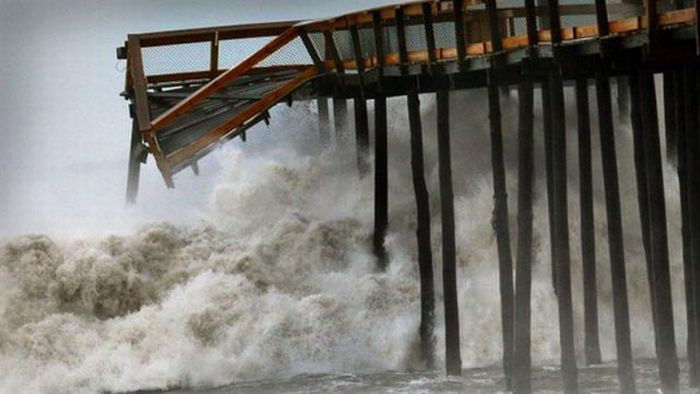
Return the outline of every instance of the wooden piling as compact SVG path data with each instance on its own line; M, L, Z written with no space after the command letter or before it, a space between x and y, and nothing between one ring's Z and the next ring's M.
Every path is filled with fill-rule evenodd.
M141 163L139 159L139 153L141 149L142 139L141 134L136 116L133 116L129 158L128 165L128 170L126 196L126 200L128 204L135 204L137 199L140 179L140 169Z
M340 150L346 141L347 135L347 126L348 122L347 111L347 103L346 99L334 97L333 100L334 124L335 133L336 149Z
M451 155L450 150L449 103L449 90L442 88L437 91L438 148L439 162L439 173L441 208L443 268L443 285L445 316L445 327L446 371L448 375L459 376L461 372L459 317L456 271L456 253L454 207L452 184Z
M529 394L531 390L531 304L532 261L533 249L532 243L533 221L533 189L534 167L533 106L533 83L530 74L525 71L518 86L519 110L519 124L518 128L519 144L518 193L518 232L515 301L514 348L512 388L515 393Z
M556 246L555 264L557 268L557 285L561 355L561 370L565 393L574 393L578 391L577 370L574 343L573 313L571 287L567 191L566 136L563 83L558 70L554 70L549 76L549 86L551 93L551 109L552 127L551 131L552 175L554 187L554 200L555 236L553 240ZM550 22L554 30L555 24L553 17Z
M386 232L388 225L388 194L387 133L387 100L386 96L382 94L378 94L375 98L375 191L374 202L375 206L374 217L374 235L373 240L374 252L378 260L378 268L385 271L387 264L386 248L384 244Z
M643 70L639 74L640 105L642 117L644 149L644 154L647 174L647 191L649 198L649 214L650 248L653 266L656 318L658 323L656 333L659 370L662 390L669 393L678 393L678 364L675 339L670 279L664 189L661 161L658 122L653 75L651 71Z
M558 294L557 287L557 276L558 276L556 264L556 243L553 242L555 235L554 195L553 168L551 138L552 131L551 104L551 94L548 80L544 79L541 83L541 96L542 104L544 143L546 189L548 208L548 217L550 237L550 253L552 286L555 294Z
M613 305L617 358L618 376L621 392L626 393L636 392L630 334L630 325L624 253L624 246L617 163L614 132L610 86L609 78L605 70L601 69L596 72L596 84L601 153L602 157L608 231L608 239L613 295Z
M513 326L514 322L513 297L513 268L510 241L507 197L506 178L504 163L502 127L500 104L500 92L492 77L488 89L491 148L491 157L494 192L494 200L493 225L496 235L499 264L499 285L501 305L501 315L503 346L503 366L508 388L510 388L511 366L513 354Z
M695 63L684 66L684 94L683 111L685 115L685 156L687 176L686 192L688 213L688 227L690 247L690 255L692 270L692 282L691 289L693 294L694 313L700 305L700 209L698 203L700 196L700 156L700 138L698 131L700 126L698 118L698 102L697 89L698 79ZM694 340L695 344L695 364L692 373L695 379L694 383L697 387L700 376L700 347L700 333L696 331ZM694 324L697 331L700 327L700 316L696 312Z
M696 337L695 293L694 288L692 248L691 239L691 231L692 221L690 215L689 185L687 152L690 147L687 143L686 137L685 120L686 114L682 112L685 104L684 70L672 70L671 77L675 85L673 103L675 133L677 145L680 149L677 150L677 171L679 182L680 202L682 222L681 226L682 242L682 252L684 275L686 310L687 332L686 350L689 367L688 372L690 387L698 387L698 373ZM670 108L666 107L667 116Z
M330 121L328 99L324 97L321 97L316 100L317 101L317 105L319 117L318 129L320 142L324 148L330 146Z
M355 129L357 162L358 172L361 178L367 175L369 171L369 135L368 116L366 100L363 92L362 92L354 97Z
M578 133L579 167L580 211L581 235L581 245L583 276L584 304L585 352L587 365L599 364L601 360L598 323L596 261L595 248L595 232L592 178L590 121L588 87L588 80L580 77L576 82L576 93Z
M425 178L422 135L422 127L420 113L420 102L415 79L410 84L407 97L411 142L411 162L412 176L417 212L417 225L416 234L418 249L418 258L421 288L421 321L419 331L421 342L421 357L427 368L431 370L434 366L434 351L435 343L434 330L435 310L434 277L432 261L431 240L431 222L429 196Z

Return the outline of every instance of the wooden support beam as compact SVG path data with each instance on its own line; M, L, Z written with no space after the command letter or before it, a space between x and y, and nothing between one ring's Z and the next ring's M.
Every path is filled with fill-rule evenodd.
M442 88L436 92L437 103L439 174L442 226L443 282L445 317L445 327L446 371L448 375L457 376L461 375L459 316L456 270L456 252L454 208L452 181L449 113L449 90Z
M335 40L333 36L333 32L329 30L326 30L322 33L324 34L326 50L326 56L330 55L331 60L332 59L335 66L336 73L340 78L342 83L345 72L344 64L339 54Z
M586 365L601 364L601 356L599 340L597 296L596 254L593 191L591 155L591 139L588 82L586 78L578 78L576 82L576 100L578 132L580 211L582 265L583 277L584 307L585 347Z
M642 70L639 75L640 89L640 96L644 142L644 152L647 175L647 191L649 199L650 246L653 266L656 316L658 324L657 329L658 358L661 386L663 392L674 393L678 392L678 364L675 339L670 279L663 175L661 162L658 123L653 75L649 70Z
M369 137L368 114L366 100L363 90L359 94L354 97L355 127L356 135L356 144L357 164L359 176L362 178L366 176L369 172Z
M375 164L374 227L373 245L375 254L378 260L378 266L380 270L385 270L388 264L384 242L388 224L388 178L387 149L387 100L386 96L382 94L378 94L375 99Z
M685 100L684 71L682 69L669 71L674 87L674 96L670 98L674 104L665 107L666 117L672 107L676 132L677 154L677 170L679 182L680 200L682 223L682 253L684 273L687 331L686 352L689 366L688 370L689 382L690 387L697 387L699 382L696 337L696 322L694 281L693 274L692 240L691 228L692 224L689 195L689 186L690 180L688 172L688 162L687 151L696 152L687 144L685 121ZM664 85L666 89L666 74L664 74Z
M689 240L690 246L690 257L692 269L692 290L693 296L695 335L694 339L695 345L695 364L692 373L695 385L699 385L700 373L700 332L700 317L697 312L700 301L700 206L698 202L700 198L700 138L698 134L700 127L700 123L698 119L698 97L697 88L698 80L696 64L684 65L684 100L682 109L685 115L685 154L687 178L686 189Z
M558 294L557 278L558 276L556 262L556 243L553 241L555 237L554 191L552 151L552 143L551 139L552 131L551 102L551 93L548 78L541 81L541 91L544 143L545 164L546 190L548 205L548 218L550 237L550 255L551 269L552 285L554 293Z
M425 33L428 55L428 69L431 73L433 65L437 62L436 53L436 47L434 30L433 25L433 21L432 4L434 3L428 2L424 2L423 5L423 13Z
M554 187L554 199L555 238L551 240L556 244L557 285L561 355L561 369L564 391L568 393L578 392L577 371L574 343L572 295L571 285L570 262L568 216L566 148L566 133L563 84L559 71L556 70L549 75L549 87L551 91L551 101L552 133L551 137L552 159L552 171ZM551 22L554 27L556 23L553 17Z
M326 148L330 146L330 117L328 99L324 97L320 97L316 100L318 109L319 119L318 127L320 141L323 147Z
M340 150L344 145L347 141L348 116L347 115L347 102L345 98L333 98L334 127L335 133L336 150Z
M136 117L134 117L132 123L132 127L129 158L128 163L128 171L126 195L126 200L128 204L135 204L136 202L138 193L140 176L140 169L141 163L139 159L140 151L142 148L142 137Z
M466 48L465 25L464 15L463 0L453 0L453 15L455 34L455 40L457 52L457 60L459 63L463 62L466 56Z
M600 68L596 74L596 84L601 153L602 157L608 231L608 237L613 295L616 349L617 353L618 376L620 387L620 392L627 393L636 392L630 334L630 326L625 264L622 221L619 190L619 185L612 110L612 102L609 78L606 70Z
M519 109L519 124L518 128L519 146L518 189L518 225L515 308L514 347L512 389L516 393L531 394L531 295L533 242L533 189L534 167L533 104L533 82L526 68L518 87Z
M491 158L494 189L494 201L493 224L496 235L499 261L499 285L501 305L502 338L503 342L503 367L508 389L510 389L511 367L513 355L514 294L513 285L513 267L509 228L506 178L504 162L502 126L500 103L500 93L497 85L493 79L493 70L490 70L491 77L489 82L488 91L491 149Z
M678 138L678 134L676 112L676 95L677 95L675 83L675 70L668 70L663 73L663 88L665 129L666 149L666 157L669 162L677 164L678 148L677 140Z
M421 358L428 370L434 368L435 352L435 339L434 335L435 315L434 275L432 262L431 239L431 227L430 204L428 190L426 185L423 153L422 128L420 113L420 104L416 80L411 80L408 91L408 109L411 140L411 164L413 184L416 202L417 216L417 225L416 234L418 249L418 258L421 288L421 321L419 331L421 342Z

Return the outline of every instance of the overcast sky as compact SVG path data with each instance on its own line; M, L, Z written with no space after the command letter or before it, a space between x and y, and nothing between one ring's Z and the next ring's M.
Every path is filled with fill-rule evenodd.
M364 8L396 2L391 0L114 0L0 0L0 188L0 237L28 232L75 235L92 234L98 230L108 231L132 220L131 215L152 220L169 218L169 204L189 199L197 200L211 188L210 179L184 174L178 177L178 191L169 191L164 188L152 160L143 170L139 207L131 210L123 210L130 125L126 102L118 96L123 87L124 64L115 59L115 48L122 43L128 33L246 23L325 17Z

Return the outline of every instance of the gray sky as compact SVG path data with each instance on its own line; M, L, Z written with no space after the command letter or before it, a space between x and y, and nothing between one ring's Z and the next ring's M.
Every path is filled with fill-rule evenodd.
M97 0L0 0L0 188L0 237L28 232L74 235L85 235L122 229L141 220L172 219L173 207L188 204L194 207L210 191L212 180L205 176L196 178L187 173L177 177L178 189L172 192L165 189L152 161L142 170L142 187L138 208L126 210L123 205L130 123L126 102L117 95L123 88L123 63L117 63L114 49L121 44L128 33L234 24L324 17L397 1L393 0L136 0L117 1Z

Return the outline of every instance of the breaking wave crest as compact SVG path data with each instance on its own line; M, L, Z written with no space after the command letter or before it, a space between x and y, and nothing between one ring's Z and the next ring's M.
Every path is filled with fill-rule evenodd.
M228 173L213 189L208 220L179 227L166 222L147 224L133 234L96 239L62 240L31 234L2 242L0 262L0 392L79 392L124 391L153 388L217 386L241 380L288 376L304 373L418 369L419 286L415 240L415 204L410 182L409 143L404 101L398 100L390 107L390 230L386 241L391 263L387 273L378 273L370 250L372 225L372 179L357 180L351 146L339 155L330 151L317 155L307 155L314 131L303 131L304 138L293 137L280 126L261 138L261 144L276 145L277 149L232 148L217 155L228 163ZM452 140L457 232L462 356L465 368L499 363L501 347L497 260L494 234L491 225L492 196L487 115L483 92L455 93ZM535 260L533 290L533 359L543 364L558 359L557 307L550 283L548 233L542 164L538 161L535 215ZM637 214L636 197L624 197L623 210L635 357L653 355L652 327ZM594 126L594 148L599 301L602 350L605 359L614 359L614 335L601 173ZM437 292L441 291L439 204L432 98L424 97L424 121L428 187L430 191ZM570 224L577 348L582 350L582 301L575 143L570 146ZM515 124L517 97L503 98L511 231L515 235L517 160ZM666 174L674 283L682 284L678 235L679 225L676 178L669 169ZM635 196L629 130L620 124L619 149L623 196ZM674 288L678 343L685 339L682 286ZM439 358L444 352L441 297L438 293L436 335ZM541 135L537 133L538 160L542 158Z

